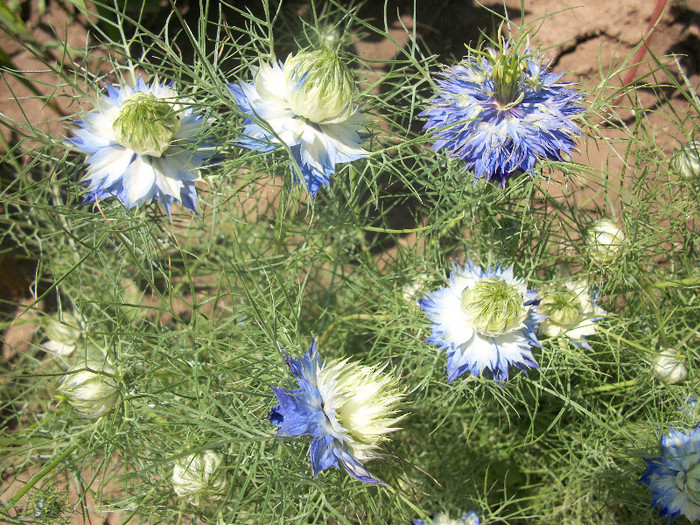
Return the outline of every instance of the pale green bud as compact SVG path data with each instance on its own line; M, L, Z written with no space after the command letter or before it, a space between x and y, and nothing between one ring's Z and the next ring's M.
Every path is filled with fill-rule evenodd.
M700 175L700 142L696 141L692 141L680 146L674 153L669 164L670 169L684 179L690 181L697 179Z
M528 314L528 308L524 306L523 294L517 285L511 284L501 278L493 276L479 280L472 286L465 289L462 294L461 303L462 310L467 314L476 330L481 334L487 336L498 336L512 331L522 326Z
M223 466L223 455L212 451L208 450L201 453L193 454L176 461L173 470L172 481L174 490L178 496L194 506L206 506L210 503L220 499L226 494L228 487L228 478L226 470Z
M69 355L74 352L82 335L82 324L80 319L72 311L63 311L60 317L56 314L47 316L43 319L43 325L44 333L49 340L42 344L43 349L56 355L65 356Z
M68 369L64 375L58 388L58 394L69 402L73 408L85 417L97 417L103 415L113 408L119 397L119 390L116 382L112 376L115 370L109 365L101 361L88 361L77 364Z
M136 154L160 157L171 145L173 138L180 130L182 111L171 102L157 97L153 93L136 92L133 96L123 102L120 107L118 116L113 123L113 130L119 143L126 148L133 150ZM176 92L171 90L174 97Z
M601 262L606 263L614 261L619 256L623 246L627 244L624 232L613 222L608 219L599 219L590 223L585 234L585 241L593 258Z
M539 311L548 318L547 321L553 323L566 330L577 324L580 320L583 314L583 306L576 292L568 289L566 290L559 290L546 293L539 306Z
M327 47L315 50L302 52L289 57L284 64L284 70L289 96L289 102L294 113L316 123L323 124L344 122L353 114L353 101L355 90L355 83L352 74L335 52Z
M686 379L688 374L685 366L678 353L673 348L665 348L654 359L652 365L652 371L654 376L658 379L668 384L674 384L682 382Z

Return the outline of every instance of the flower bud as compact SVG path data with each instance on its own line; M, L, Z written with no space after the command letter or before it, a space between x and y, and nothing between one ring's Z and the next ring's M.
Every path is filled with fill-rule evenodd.
M98 417L106 413L113 408L119 398L119 391L116 383L112 376L114 371L110 365L99 361L88 360L87 362L82 362L69 368L64 375L58 388L58 394L69 402L73 408L85 417Z
M675 384L684 381L687 377L687 370L678 353L673 348L665 348L654 359L652 365L652 371L654 376L658 379L668 384Z
M464 312L469 316L474 327L480 334L487 336L494 336L504 334L522 326L524 321L528 315L528 309L524 305L524 297L518 286L510 283L498 277L489 277L480 280L470 287L465 288L462 294L461 305Z
M223 458L221 454L208 450L201 453L193 454L177 460L174 466L172 480L174 490L178 496L194 506L205 506L214 501L221 499L225 494L228 486L227 472L222 466Z
M623 246L627 243L624 232L613 222L607 219L600 219L590 223L585 233L585 240L592 257L599 262L607 263L612 262L619 256Z
M696 179L700 176L700 141L691 141L680 146L674 153L669 163L670 169L682 178L689 181Z
M74 312L68 311L63 311L60 317L57 315L52 315L46 316L43 320L43 330L48 340L41 345L43 349L55 355L64 356L68 356L74 352L82 335L82 322Z
M126 148L133 150L136 154L160 157L170 146L174 136L179 132L183 113L170 101L157 97L153 93L137 92L121 104L118 116L114 121L112 127L118 142ZM175 91L163 88L169 98L178 96Z
M294 113L316 123L323 124L343 122L349 118L353 112L353 100L355 89L354 79L351 73L335 52L327 47L311 51L306 51L289 57L284 64L284 72L289 94L289 102Z

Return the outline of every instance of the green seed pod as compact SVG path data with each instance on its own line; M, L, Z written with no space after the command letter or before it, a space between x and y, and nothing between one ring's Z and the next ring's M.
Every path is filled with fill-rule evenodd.
M522 325L528 314L528 310L524 305L523 295L519 287L497 277L490 277L478 281L472 286L465 289L462 294L461 305L464 312L471 318L474 328L484 336L497 336L511 331Z

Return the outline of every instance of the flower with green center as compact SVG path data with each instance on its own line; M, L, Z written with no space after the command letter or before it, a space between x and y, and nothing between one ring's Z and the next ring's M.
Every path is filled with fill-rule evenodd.
M690 141L680 146L674 153L669 164L670 169L682 178L688 181L696 180L700 175L700 141Z
M420 115L427 118L425 130L433 134L435 151L446 151L449 156L464 160L468 170L473 171L475 181L482 177L503 187L512 176L528 172L534 176L533 170L539 161L546 159L561 161L571 156L579 129L572 119L584 111L579 101L583 96L568 84L559 81L561 74L552 73L538 56L528 50L525 33L516 43L499 36L497 47L480 50L470 49L469 54L462 62L443 71L435 97Z
M539 334L549 337L567 336L576 346L590 349L590 345L583 339L596 333L596 321L608 313L597 305L597 293L589 293L589 287L585 281L577 280L568 280L561 285L548 287L543 290L539 310L546 318L539 324Z
M320 50L303 52L287 58L284 63L263 64L252 70L254 83L229 84L229 88L239 108L246 116L243 133L235 142L249 149L265 153L286 144L298 168L294 173L294 182L300 182L299 173L312 197L324 186L328 185L337 165L366 157L367 151L360 146L367 134L363 131L365 119L353 104L355 85L352 75L336 54L326 47Z
M584 236L584 240L589 251L591 257L596 263L607 264L614 262L620 256L623 249L627 242L624 232L611 220L602 218L591 222L587 227Z
M397 416L397 408L403 396L398 390L396 379L374 368L350 362L346 359L337 359L322 364L314 341L304 356L297 360L287 355L287 362L293 375L298 381L299 389L292 391L272 387L279 404L272 409L269 416L270 421L280 428L277 436L294 436L307 435L313 437L310 450L312 472L315 476L327 468L342 465L348 473L360 481L385 485L365 469L364 463L377 457L380 445L388 439L386 435L398 429L396 425L403 416Z
M290 91L289 99L291 110L296 114L318 124L340 123L346 120L354 113L353 102L355 91L355 83L352 74L338 55L329 48L325 46L317 50L301 52L288 58L284 67L286 85L294 87Z
M172 482L174 490L178 496L194 506L202 507L220 499L226 494L229 484L227 472L224 467L222 454L208 450L203 452L186 456L176 461L173 469Z
M114 370L108 363L94 360L90 360L76 364L69 368L63 376L58 388L59 397L66 399L72 407L84 417L99 417L112 409L119 398L119 390L114 377Z
M530 347L540 346L535 334L538 324L543 318L537 310L537 291L527 289L525 284L514 276L512 268L502 270L500 266L483 270L468 260L464 268L455 265L450 276L450 284L431 293L417 302L432 322L432 333L427 342L438 345L447 351L447 373L449 382L468 371L477 376L487 370L493 378L502 381L507 380L510 364L524 371L529 367L537 367Z
M700 427L696 426L685 434L671 427L669 435L661 437L661 457L646 459L647 467L639 481L648 485L653 494L652 499L652 505L660 509L659 517L666 516L669 521L676 519L682 515L691 521L700 520Z
M148 86L140 77L136 86L124 85L118 87L108 86L107 96L101 96L96 109L88 113L78 123L80 127L70 141L81 150L89 154L87 174L83 180L88 186L88 193L83 202L88 203L116 196L127 208L136 207L155 199L162 204L169 215L174 201L195 212L196 202L195 181L201 180L200 168L210 161L214 153L211 145L203 141L207 128L207 119L192 112L173 89L156 81Z

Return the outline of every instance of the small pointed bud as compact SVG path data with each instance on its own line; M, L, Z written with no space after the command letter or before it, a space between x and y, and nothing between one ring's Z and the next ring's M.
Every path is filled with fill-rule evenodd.
M353 100L355 92L355 83L352 74L336 53L327 46L317 50L301 52L288 58L284 65L284 72L290 95L290 103L292 111L296 114L318 124L339 123L348 119L353 114Z
M222 498L228 489L228 478L226 470L223 466L223 456L219 453L207 450L201 453L189 455L176 461L173 470L172 481L174 490L178 496L194 506L202 507Z
M682 382L686 379L688 374L685 366L678 353L673 348L665 348L655 358L652 364L652 371L654 376L658 379L668 384L674 384Z
M680 146L674 153L669 164L671 170L685 180L690 181L697 179L700 175L700 141L691 141Z
M608 219L599 219L589 224L585 234L585 241L593 258L598 262L605 263L612 262L618 258L622 249L627 243L626 238L624 233L615 223Z
M172 101L156 97L153 93L137 92L122 103L117 117L113 123L113 130L119 143L126 148L133 150L136 154L160 157L171 145L173 138L179 131L183 115L181 110ZM178 96L174 90L166 90L171 92L172 98Z
M67 400L72 407L84 417L98 417L106 413L113 408L119 397L119 392L117 384L113 377L114 371L110 365L102 362L89 360L75 365L68 369L64 375L58 388L58 394Z

